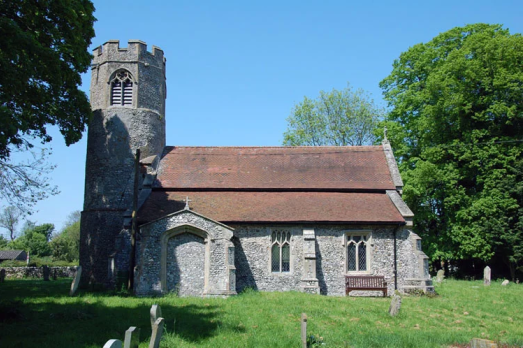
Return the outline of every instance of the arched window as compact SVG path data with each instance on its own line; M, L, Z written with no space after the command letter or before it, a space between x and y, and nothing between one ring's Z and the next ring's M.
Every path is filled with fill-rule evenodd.
M347 272L364 272L369 271L369 249L368 251L369 243L369 233L357 233L353 234L347 234Z
M290 272L290 239L291 235L290 232L280 230L272 231L271 263L271 268L272 272Z
M130 73L124 70L119 70L115 75L111 82L111 105L128 106L132 106L133 96L133 82L132 77Z

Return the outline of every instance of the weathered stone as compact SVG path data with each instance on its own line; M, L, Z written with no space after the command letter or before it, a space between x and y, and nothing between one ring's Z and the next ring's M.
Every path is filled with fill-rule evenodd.
M503 286L507 286L509 284L509 280L505 279L502 283L501 285Z
M0 272L0 283L3 283L6 277L6 273L5 269L1 269Z
M400 294L399 291L396 290L393 296L392 295L391 303L389 309L389 314L394 317L395 316L399 314L401 306L401 301L402 299Z
M140 336L140 329L136 327L131 327L126 331L125 335L124 344L124 348L138 348L139 344Z
M445 273L443 269L439 269L441 270L438 270L436 277L436 281L437 283L441 283L444 279L445 275Z
M484 286L490 286L491 280L491 270L489 266L486 266L484 269Z
M6 274L6 278L20 279L29 277L34 278L43 278L43 267L5 267ZM67 267L49 267L52 272L57 274L57 277L62 277L73 278L76 272L76 267L72 266Z
M70 293L69 294L70 296L74 296L78 288L81 277L82 271L82 267L78 265L75 276L71 285Z
M471 348L498 348L498 345L493 341L485 339L473 338L471 341Z
M151 328L153 328L155 323L158 318L162 317L161 307L159 305L155 304L151 306L150 312L150 316Z
M104 344L103 348L122 348L122 342L119 340L115 339L111 339Z
M164 319L165 318L158 318L154 324L152 330L151 340L150 341L149 348L159 348L161 338L163 333Z
M49 281L50 273L49 267L46 265L44 265L43 268L43 280L45 281Z
M302 313L301 318L301 336L302 346L303 348L307 348L307 315L304 313Z

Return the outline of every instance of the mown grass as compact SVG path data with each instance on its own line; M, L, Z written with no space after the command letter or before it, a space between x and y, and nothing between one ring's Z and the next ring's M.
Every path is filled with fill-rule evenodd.
M489 338L507 346L516 347L523 346L523 285L512 284L502 287L498 281L485 288L481 282L447 280L436 288L439 297L404 297L400 315L392 319L388 314L389 298L329 297L292 292L282 293L249 292L227 299L180 298L173 296L154 298L121 297L114 294L81 292L77 297L68 297L70 279L46 282L35 280L8 280L0 285L0 347L102 347L108 339L117 338L123 341L125 330L134 325L141 328L141 347L147 347L150 335L149 308L156 303L161 305L166 329L161 347L300 347L300 317L302 312L307 313L309 333L322 336L328 347L447 347L457 344L464 346L474 337Z

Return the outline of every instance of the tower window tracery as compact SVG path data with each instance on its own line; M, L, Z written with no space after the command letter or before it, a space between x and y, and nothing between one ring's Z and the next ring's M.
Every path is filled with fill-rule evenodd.
M120 106L131 106L133 101L133 82L131 74L127 71L121 70L116 73L114 77L111 81L111 105Z

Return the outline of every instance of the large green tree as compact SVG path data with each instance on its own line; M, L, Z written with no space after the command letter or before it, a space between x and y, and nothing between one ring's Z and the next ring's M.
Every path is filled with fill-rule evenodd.
M417 230L424 236L430 254L435 259L451 259L477 258L488 262L495 256L503 259L514 277L516 269L523 264L522 202L523 106L523 38L520 34L512 35L500 25L475 24L453 29L439 35L429 42L413 46L394 62L392 73L380 83L391 110L386 123L405 182L404 197L416 213L415 223Z
M39 200L56 193L56 188L48 186L46 177L40 173L47 174L54 166L47 164L47 150L32 151L33 156L25 162L13 161L10 157L12 151L30 152L35 141L45 143L52 141L46 129L49 125L56 125L64 136L67 146L80 140L91 113L87 95L79 89L81 82L81 73L86 72L91 62L91 57L88 48L94 35L94 7L90 0L0 0L0 198L26 212Z
M65 226L59 234L53 237L51 244L53 258L56 260L61 260L71 262L79 260L80 231L80 219L81 215L79 211L76 211L70 214Z
M284 145L293 146L321 146L325 145L344 146L351 145L356 146L370 144L375 140L374 129L383 115L383 110L376 106L370 96L361 89L355 91L349 86L342 90L333 89L329 92L320 91L319 97L315 99L306 98L294 107L288 119L288 128L284 135Z

